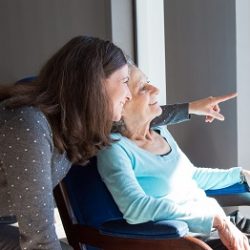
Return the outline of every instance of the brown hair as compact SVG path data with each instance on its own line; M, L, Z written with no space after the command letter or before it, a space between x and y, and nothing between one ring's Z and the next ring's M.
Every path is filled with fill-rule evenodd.
M110 144L111 140L109 136L112 124L112 108L105 87L103 80L109 77L112 73L126 64L126 59L121 49L116 46L111 42L102 40L98 38L84 36L80 36L72 39L66 44L44 65L35 81L10 86L0 87L0 100L11 98L8 104L8 108L13 108L28 105L36 106L45 114L48 119L52 129L54 143L61 153L66 151L69 159L74 163L83 163L100 149Z

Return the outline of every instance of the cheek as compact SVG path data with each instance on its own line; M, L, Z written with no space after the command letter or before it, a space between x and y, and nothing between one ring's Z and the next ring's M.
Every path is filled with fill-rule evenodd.
M126 90L125 85L121 84L119 84L116 89L114 94L116 97L116 99L120 101L121 100L126 96Z
M120 89L121 88L116 88L118 87L111 89L108 91L108 95L109 97L112 101L113 105L116 105L119 101L120 103L121 97L121 93L122 93Z

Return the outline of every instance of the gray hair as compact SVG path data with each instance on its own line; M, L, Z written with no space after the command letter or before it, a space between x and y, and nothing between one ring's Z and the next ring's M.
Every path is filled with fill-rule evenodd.
M118 133L123 134L126 130L126 126L124 121L122 118L118 121L113 122L111 132L114 133Z
M130 56L126 54L125 56L127 61L127 64L129 68L136 67L137 68L138 67L131 57Z

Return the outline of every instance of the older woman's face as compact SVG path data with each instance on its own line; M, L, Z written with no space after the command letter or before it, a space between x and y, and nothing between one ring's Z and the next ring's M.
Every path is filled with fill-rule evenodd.
M151 84L145 74L137 67L134 66L130 68L129 88L132 95L132 99L128 102L126 104L124 108L123 114L124 120L127 117L137 119L144 122L150 121L161 114L162 110L158 103L157 98L159 91L156 87Z

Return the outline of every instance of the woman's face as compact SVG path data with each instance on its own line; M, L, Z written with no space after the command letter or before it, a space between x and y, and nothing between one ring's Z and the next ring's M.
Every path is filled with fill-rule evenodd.
M131 94L128 85L129 76L128 65L125 65L119 69L109 76L105 81L107 91L108 95L112 102L113 110L113 121L119 121L121 118L121 114L123 110L123 107L126 102L131 99Z
M134 121L138 120L138 122L149 122L162 113L162 110L158 103L157 98L159 91L155 86L151 85L148 79L144 73L138 68L134 66L132 66L130 71L129 86L132 96L132 100L125 105L123 115L125 121L127 116L129 119L133 119Z

